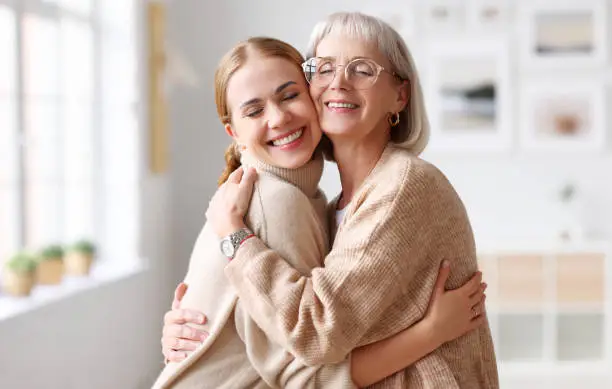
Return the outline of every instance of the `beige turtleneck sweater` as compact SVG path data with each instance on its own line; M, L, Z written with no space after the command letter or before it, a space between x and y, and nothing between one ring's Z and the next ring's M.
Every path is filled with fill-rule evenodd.
M189 287L181 303L182 308L194 309L205 313L208 318L207 325L193 326L208 331L210 335L202 345L185 360L179 363L169 363L162 371L153 388L206 389L266 388L270 387L289 388L354 388L350 376L350 361L344 357L339 363L313 367L307 366L274 341L253 322L224 274L224 269L229 260L220 253L218 238L206 222L196 242L185 279ZM317 188L324 163L319 156L300 169L281 169L264 164L245 154L242 159L243 165L255 167L259 174L254 190L247 218L247 225L264 241L284 256L296 259L290 263L301 276L308 277L312 269L321 265L322 260L328 251L329 241L325 220L326 198Z
M310 365L340 362L354 348L386 338L415 323L424 316L442 260L450 259L452 271L447 286L453 288L463 285L477 269L476 251L472 230L463 203L445 176L434 166L390 144L384 151L376 165L346 208L344 216L337 229L332 249L324 261L324 267L314 269L309 276L301 274L292 264L297 259L267 247L264 241L256 238L249 239L238 249L235 259L226 266L226 273L241 299L244 308L272 338ZM376 387L421 389L494 389L499 388L495 354L488 324L453 341L449 342L411 366L379 383Z

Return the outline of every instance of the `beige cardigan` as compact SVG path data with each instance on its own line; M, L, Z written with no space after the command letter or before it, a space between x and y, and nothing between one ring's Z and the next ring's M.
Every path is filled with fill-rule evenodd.
M244 307L257 323L279 343L310 365L340 362L354 348L386 338L412 325L424 316L442 259L450 259L452 271L448 286L454 288L466 282L478 268L472 229L462 202L444 175L432 165L390 144L364 183L347 206L345 215L337 230L332 249L325 259L324 267L313 270L311 276L303 276L290 264L297 259L268 248L262 240L251 238L239 248L233 261L226 266L226 273L237 290ZM408 368L379 383L377 387L444 389L499 388L495 354L488 324L444 345Z
M242 304L224 274L224 269L229 260L220 253L218 239L207 223L203 228L194 247L185 281L189 286L181 304L182 308L196 309L205 313L208 318L207 324L202 326L193 325L209 332L210 336L200 347L185 360L179 363L168 363L152 388L201 389L207 388L228 389L281 387L286 388L354 388L350 376L350 363L348 359L326 366L309 367L291 355L279 344L271 340L244 311ZM329 241L325 220L326 198L318 189L323 163L319 156L305 166L296 170L279 169L259 162L245 154L242 161L245 166L254 166L259 173L246 222L257 235L285 256L296 259L292 264L304 276L308 276L312 268L320 266L322 259L328 251Z

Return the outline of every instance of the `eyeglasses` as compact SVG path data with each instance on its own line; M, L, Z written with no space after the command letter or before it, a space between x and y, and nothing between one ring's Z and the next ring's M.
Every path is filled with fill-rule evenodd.
M354 59L345 65L337 65L335 59L331 58L325 58L315 57L307 60L302 64L303 71L307 80L312 86L319 87L326 87L335 79L338 68L343 66L345 78L355 89L367 89L375 84L381 72L385 72L401 81L403 80L400 76L393 72L388 71L382 66L370 59L366 58L358 58Z

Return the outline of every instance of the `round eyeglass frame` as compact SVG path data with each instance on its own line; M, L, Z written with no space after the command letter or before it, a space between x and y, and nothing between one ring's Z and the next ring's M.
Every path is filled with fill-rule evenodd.
M372 59L368 58L361 57L353 59L346 64L338 64L332 65L335 67L333 76L326 85L320 85L323 86L328 86L333 82L338 73L338 68L344 67L344 76L347 81L352 84L351 78L349 76L348 71L349 65L357 61L365 61L371 63L374 67L376 71L375 77L368 86L361 89L368 89L376 83L381 73L385 72L400 81L405 81L405 79L395 72L389 71ZM322 57L311 57L302 63L302 69L305 74L307 82L312 85L312 78L307 75L313 72L306 71L308 67L313 67L310 62L317 60L325 60L334 61L334 58Z

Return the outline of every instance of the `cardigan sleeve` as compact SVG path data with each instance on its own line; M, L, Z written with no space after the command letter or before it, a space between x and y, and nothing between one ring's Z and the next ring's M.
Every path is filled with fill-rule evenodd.
M356 389L351 377L351 366L350 357L336 364L313 366L308 366L270 339L244 311L240 300L238 300L234 312L234 319L237 333L245 344L247 355L252 366L267 384L271 387L303 389L315 389L323 387L342 389Z
M264 176L254 192L251 205L251 223L258 225L254 231L270 246L292 258L291 265L300 275L309 275L312 269L321 265L323 257L328 252L328 239L319 214L305 195L290 186L277 186L262 181L268 178ZM263 331L243 309L243 303L239 297L234 310L234 320L237 333L244 342L249 360L260 376L272 387L304 389L326 387L342 389L351 389L355 388L352 382L350 368L350 359L348 355L337 364L306 366L299 358L295 358L283 345L276 341L274 334ZM322 194L317 203L323 212L326 201Z
M397 172L399 184L389 191L374 189L362 199L357 199L361 204L338 232L333 248L325 259L325 266L314 270L310 277L300 274L283 258L257 238L250 239L242 245L233 261L224 270L248 313L262 329L308 365L331 364L342 361L353 348L357 347L367 331L384 320L395 320L382 315L407 289L429 258L428 252L437 226L436 219L443 210L438 204L435 180L422 169L411 169L409 165L404 172ZM423 316L427 302L415 301L401 322L411 326Z

